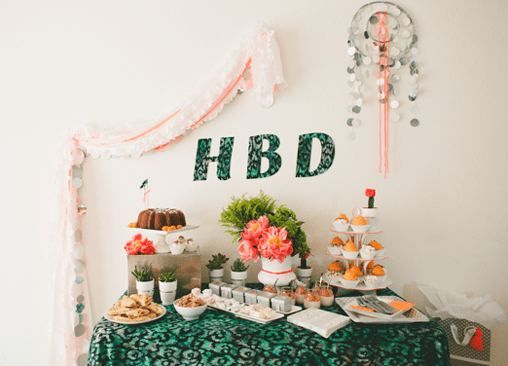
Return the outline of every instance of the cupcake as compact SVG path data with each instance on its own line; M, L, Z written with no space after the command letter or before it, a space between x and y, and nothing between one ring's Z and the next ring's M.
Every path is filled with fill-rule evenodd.
M342 213L337 217L335 219L333 225L335 230L338 231L347 231L349 227L349 221L346 215Z
M189 251L196 251L198 246L196 242L191 238L187 240L186 245L186 250Z
M370 245L363 245L360 250L360 254L361 258L366 259L373 259L376 255L377 254L375 248Z
M376 250L376 256L381 257L383 254L384 256L385 249L382 245L375 240L373 240L368 244L371 246Z
M386 274L384 268L379 265L375 265L373 269L371 270L370 274L378 277L380 282L383 282L385 278Z
M328 268L329 271L332 272L338 272L342 271L342 268L340 264L336 261L333 261Z
M343 240L337 236L332 240L332 241L328 249L331 255L340 255L342 252L342 247L344 244Z
M363 233L367 232L370 227L370 226L367 221L363 216L359 215L358 214L351 222L351 226L354 232L359 232Z
M347 270L345 274L342 276L341 281L344 286L350 288L355 288L359 282L359 281L356 274L351 270Z
M343 256L349 259L353 259L357 257L359 252L358 249L355 244L351 241L347 241L343 248L342 247L342 252Z
M372 275L368 275L364 277L364 282L367 288L376 288L379 284L381 282L378 276Z

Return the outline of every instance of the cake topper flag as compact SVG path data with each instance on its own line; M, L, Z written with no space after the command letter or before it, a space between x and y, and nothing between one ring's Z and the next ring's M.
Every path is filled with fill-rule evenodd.
M148 179L145 179L140 187L140 189L144 189L143 200L143 201L145 204L145 209L148 209L148 194L150 191L148 188Z
M389 2L381 1L376 1L365 5L357 11L348 30L348 54L351 58L351 62L347 69L349 76L348 83L352 90L348 95L352 101L347 108L350 115L346 124L351 127L349 139L354 140L356 136L353 128L361 125L357 115L361 112L363 100L360 90L363 74L369 79L369 65L373 65L377 88L375 93L379 102L379 170L386 177L389 170L388 158L389 146L389 121L396 122L400 120L401 116L398 112L400 90L398 70L405 65L409 65L410 80L411 86L408 97L413 104L411 108L412 118L409 123L414 127L418 126L419 122L416 116L418 109L416 102L418 94L418 83L419 74L417 56L418 51L417 46L418 37L416 33L414 22L407 12L399 6ZM362 74L362 65L365 70Z

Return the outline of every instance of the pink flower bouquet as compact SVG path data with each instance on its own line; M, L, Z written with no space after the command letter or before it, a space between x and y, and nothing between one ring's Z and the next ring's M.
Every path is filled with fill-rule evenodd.
M280 228L273 226L269 226L269 221L267 217L262 216L257 220L252 220L248 222L244 230L241 234L242 239L238 248L240 254L243 261L246 262L253 258L256 263L259 259L259 256L272 260L278 260L281 264L287 255L291 255L293 252L292 240L287 238L287 232L285 228Z
M141 234L136 234L132 239L127 242L124 248L129 255L146 254L155 254L155 249L153 245L153 241L146 239L148 238L143 238Z

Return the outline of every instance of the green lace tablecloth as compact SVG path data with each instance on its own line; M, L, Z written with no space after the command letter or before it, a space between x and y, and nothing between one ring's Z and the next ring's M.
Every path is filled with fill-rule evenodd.
M327 339L314 332L287 322L285 318L266 324L261 324L238 318L229 313L209 309L196 321L185 321L175 310L173 306L166 306L167 314L157 321L140 325L123 325L110 322L103 318L95 325L91 340L88 362L88 366L111 365L125 366L132 365L160 366L177 365L395 365L449 365L449 349L445 331L435 321L406 324L366 324L352 323L338 330ZM338 305L325 309L335 313L346 315ZM393 290L378 290L378 295L395 296ZM261 284L249 284L250 288L259 288Z

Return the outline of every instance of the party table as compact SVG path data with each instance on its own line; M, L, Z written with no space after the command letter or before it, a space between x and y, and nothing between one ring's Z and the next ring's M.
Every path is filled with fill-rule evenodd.
M266 324L262 324L239 318L229 313L208 308L197 321L185 321L172 306L166 306L167 312L164 317L153 322L137 325L124 325L110 322L103 317L95 326L91 339L88 361L88 366L167 365L398 365L449 365L449 349L445 331L434 321L404 324L373 324L351 323L335 332L327 339L314 332L285 321L286 317ZM339 314L346 315L339 305L335 304L331 307L323 309ZM392 290L378 290L379 296L397 296ZM261 289L262 284L247 284L251 288ZM347 296L361 296L358 291Z

